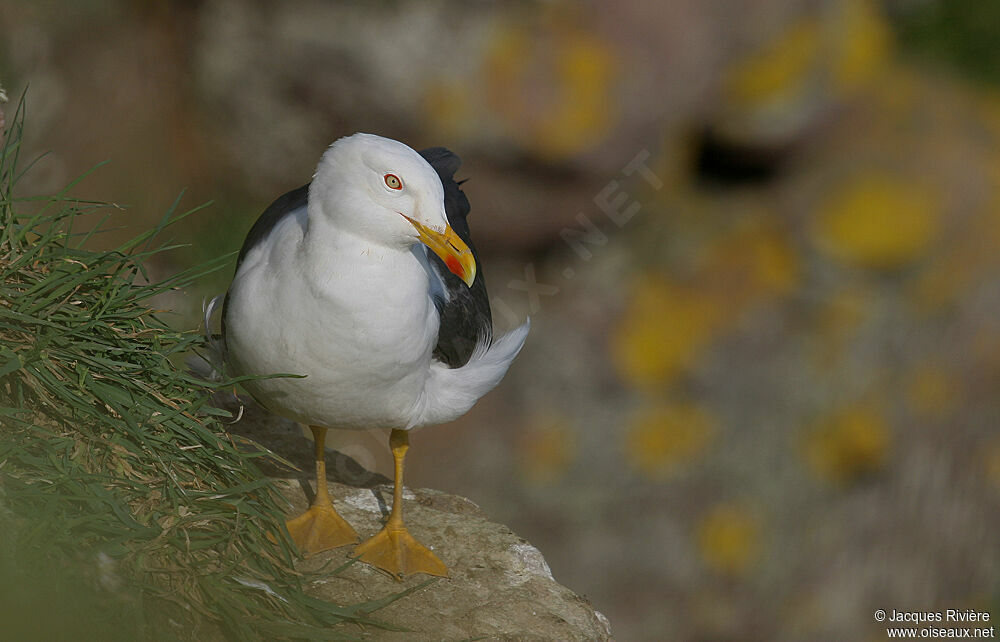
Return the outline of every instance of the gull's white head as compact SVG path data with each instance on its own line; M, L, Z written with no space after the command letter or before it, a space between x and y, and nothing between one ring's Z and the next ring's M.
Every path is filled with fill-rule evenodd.
M442 183L435 169L414 150L401 142L366 133L358 133L336 140L324 154L317 168L310 190L310 207L342 229L358 235L374 243L394 248L407 249L418 242L423 242L443 260L450 270L471 285L475 277L475 262L468 247L448 225Z

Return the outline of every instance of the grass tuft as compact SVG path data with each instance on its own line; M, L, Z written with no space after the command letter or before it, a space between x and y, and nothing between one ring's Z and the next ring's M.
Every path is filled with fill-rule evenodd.
M218 421L225 413L208 405L212 392L233 382L205 382L176 367L177 356L206 347L200 333L173 330L150 308L152 298L183 287L228 264L229 255L158 281L150 279L143 262L171 246L151 246L156 234L192 213L175 214L172 209L159 226L107 252L85 249L93 233L72 230L76 216L110 210L111 205L72 199L68 192L82 177L55 195L21 199L16 194L24 118L23 97L0 147L0 534L0 617L6 639L310 639L349 639L357 629L339 624L387 627L368 615L403 593L370 603L339 607L304 594L305 578L293 571L294 552L282 529L282 499L253 462L259 455L237 448Z

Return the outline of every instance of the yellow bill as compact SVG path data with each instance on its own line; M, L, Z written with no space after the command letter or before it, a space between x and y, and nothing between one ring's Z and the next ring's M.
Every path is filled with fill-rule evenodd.
M464 281L468 287L472 287L476 274L476 266L475 259L470 249L451 227L447 226L443 233L431 229L405 215L403 215L413 226L417 230L420 240L443 261L450 271Z

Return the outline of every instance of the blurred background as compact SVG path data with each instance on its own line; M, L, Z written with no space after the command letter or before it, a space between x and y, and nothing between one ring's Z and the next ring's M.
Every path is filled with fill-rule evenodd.
M307 181L326 146L341 135L368 130L420 148L443 144L457 152L499 329L532 315L532 334L504 383L460 421L416 434L406 483L466 495L541 549L559 581L592 600L621 640L882 640L873 610L1000 609L1000 4L975 0L671 0L667 2L439 2L6 0L0 3L0 81L14 105L27 86L26 157L50 152L21 182L22 193L52 193L100 161L110 160L73 193L124 205L97 243L110 244L156 224L182 191L181 210L215 201L173 234L191 246L152 266L161 275L236 249L268 202ZM374 470L391 471L384 434L334 435L330 442ZM231 269L172 301L178 326L196 328L203 298L225 290Z

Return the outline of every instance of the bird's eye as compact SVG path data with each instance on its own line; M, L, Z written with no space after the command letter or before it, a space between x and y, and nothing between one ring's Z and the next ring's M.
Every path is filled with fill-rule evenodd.
M384 177L385 184L390 188L395 190L399 190L402 188L402 184L400 180L396 175L392 174L386 174Z

